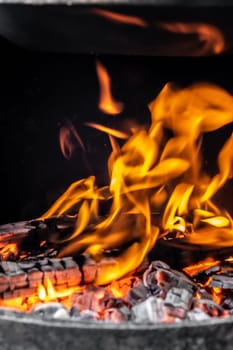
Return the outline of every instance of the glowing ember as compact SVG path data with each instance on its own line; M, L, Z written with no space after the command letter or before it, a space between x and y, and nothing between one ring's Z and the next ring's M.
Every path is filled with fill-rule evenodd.
M107 114L114 115L118 114L122 112L124 107L123 103L115 101L111 93L111 81L107 71L105 67L98 61L97 60L96 67L97 75L99 80L100 88L100 93L99 108L102 112Z

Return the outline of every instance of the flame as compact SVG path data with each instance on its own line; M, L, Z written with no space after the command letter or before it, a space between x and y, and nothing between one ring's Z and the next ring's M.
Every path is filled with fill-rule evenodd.
M194 275L211 267L218 266L220 263L220 261L216 260L216 261L212 258L210 257L206 259L197 263L198 264L188 266L183 269L184 272L188 274L188 275L192 277Z
M141 27L145 27L147 26L147 22L141 18L140 17L123 14L99 8L95 8L89 11L97 15L107 19L115 22L124 24L128 25L132 25Z
M18 247L16 243L11 243L7 244L2 247L0 247L0 252L1 260L8 260L10 256L17 257L19 252Z
M45 302L54 301L63 298L65 298L73 294L81 291L82 287L64 287L63 286L61 290L56 290L53 285L50 279L46 278L43 285L41 282L38 286L37 294L40 301Z
M100 90L99 109L104 113L112 115L120 114L123 110L124 106L122 102L118 102L113 99L111 92L111 81L107 71L105 67L98 61L96 63L96 70L99 82L100 88Z
M68 189L42 217L46 218L66 214L77 216L77 222L74 231L63 243L59 256L71 255L81 251L89 254L98 261L103 257L105 251L118 250L119 254L113 264L100 265L95 284L105 284L122 277L139 266L154 245L159 236L163 237L171 231L181 233L180 237L192 243L221 247L233 245L233 221L229 213L217 207L212 200L212 196L220 189L233 174L232 149L232 136L227 140L219 154L217 175L211 176L203 170L201 149L203 133L213 131L225 125L233 122L233 97L221 88L207 83L203 83L180 89L168 83L153 102L149 105L152 121L149 129L138 129L125 142L121 148L115 141L113 136L119 136L114 130L95 124L90 125L110 134L110 138L113 149L108 161L109 185L102 188L97 187L94 176L73 183ZM99 216L99 201L109 201L110 208L107 217ZM152 218L152 213L159 210L161 214L161 221L155 224ZM192 233L188 228L193 226ZM170 130L169 137L166 130Z
M106 133L117 138L124 139L128 139L129 137L129 135L125 133L108 127L95 123L92 123L88 122L84 124L86 125L96 129Z
M59 134L60 145L61 151L64 157L69 160L71 159L76 147L75 141L80 145L83 151L85 150L84 144L83 143L81 139L76 130L71 122L68 122L66 126L62 126L60 129Z
M168 31L173 33L188 34L195 34L198 38L200 43L204 43L203 52L205 54L211 53L214 54L219 54L224 52L226 44L225 43L225 39L221 31L216 26L204 23L192 23L174 22L172 23L159 23L160 27Z

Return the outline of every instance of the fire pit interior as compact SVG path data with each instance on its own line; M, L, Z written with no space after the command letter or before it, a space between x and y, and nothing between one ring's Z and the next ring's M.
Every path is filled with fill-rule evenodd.
M38 52L19 47L2 38L0 44L2 49L0 118L1 128L0 151L1 173L0 262L0 312L3 318L2 332L12 317L18 321L12 327L24 335L25 329L21 326L32 319L43 327L49 323L64 322L65 340L69 326L76 335L78 324L80 340L88 336L82 333L85 327L98 337L103 333L106 340L113 331L119 332L120 348L124 348L121 331L130 327L125 349L130 347L131 337L139 336L138 345L134 345L135 349L143 347L142 333L148 331L149 350L157 344L151 333L155 324L160 335L170 329L169 338L178 334L180 350L187 346L184 330L199 322L212 333L218 325L228 332L231 326L233 309L233 209L232 205L233 147L232 129L233 123L233 96L231 56L221 55L220 42L212 41L214 57L177 57L101 55L90 54ZM177 25L164 28L169 31L183 32L184 28ZM92 349L93 342L84 339L85 349ZM230 349L229 336L224 338L224 347ZM200 349L207 347L205 339L193 336L201 340ZM114 19L129 21L129 17L118 17ZM219 349L219 340L215 345L210 344L213 349ZM115 16L102 11L103 16ZM59 347L67 346L67 339ZM118 347L115 339L112 348ZM108 348L103 343L99 349ZM28 347L34 342L30 338Z

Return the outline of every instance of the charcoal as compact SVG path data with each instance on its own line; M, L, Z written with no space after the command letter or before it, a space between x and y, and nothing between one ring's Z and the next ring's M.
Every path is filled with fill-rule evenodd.
M5 292L7 289L8 291L8 289L10 285L10 281L9 277L2 273L0 273L0 293Z
M151 296L144 301L133 306L131 310L132 314L132 318L135 323L145 323L143 324L152 323L158 323L163 322L166 318L166 311L164 307L164 302L162 299L155 296Z
M130 314L130 310L125 306L124 306L120 308L111 308L104 310L103 317L104 320L110 322L117 323L121 323L129 320Z
M31 313L42 318L63 318L61 319L67 318L69 317L69 313L67 309L60 303L56 302L49 302L45 304L38 304L32 309Z
M193 321L202 321L210 319L210 317L207 313L203 311L199 308L195 308L187 312L187 316L186 314L188 320Z
M191 306L192 303L193 293L186 289L176 288L177 287L172 287L167 293L166 297L164 301L165 306L172 308L181 308L185 310L189 310Z
M212 300L206 299L196 299L195 302L194 307L199 308L208 315L214 317L219 317L227 315L227 311L223 309L223 307L219 305Z
M147 288L154 294L160 294L161 290L158 285L157 277L156 275L159 268L168 268L169 270L169 266L166 264L160 261L153 261L150 265L148 269L144 272L143 277L143 282L146 288Z
M35 227L28 222L24 221L22 222L18 222L10 224L1 225L0 228L0 242L5 244L12 243L19 243L26 237L34 231L35 231Z
M22 270L27 271L30 269L34 268L36 266L36 262L32 261L21 261L23 262L18 262L18 265Z
M183 273L170 269L159 268L156 274L157 282L159 287L163 292L163 296L167 296L166 295L170 288L175 287L188 290L190 293L194 294L194 293L197 289L197 287L195 283L185 275Z
M45 283L46 279L48 279L53 283L51 284L55 284L56 280L55 276L55 272L51 266L47 265L43 265L42 267L41 265L41 270L43 273L43 283Z
M233 289L233 278L225 275L214 275L209 285L211 287L215 287L223 289Z
M43 279L43 272L39 271L37 268L33 268L29 270L28 269L27 274L30 288L31 287L38 286L39 283L42 283Z
M2 271L4 273L8 275L16 275L21 273L24 274L24 272L17 263L8 261L4 261L0 262L0 268Z
M230 296L225 297L221 305L224 309L229 310L230 314L233 314L233 295L228 295Z
M96 278L97 273L97 269L96 262L91 258L87 256L86 258L85 256L85 260L82 267L83 277L83 282L86 284L94 282Z
M151 293L144 285L142 281L139 281L139 282L136 287L130 289L128 292L126 299L131 305L134 305L138 303L143 301L144 300L149 296L151 295Z
M37 289L36 287L34 288L23 288L7 291L2 294L2 299L4 300L17 298L21 297L22 298L26 298L36 294Z
M74 294L72 298L72 305L76 306L80 312L83 310L91 310L96 312L100 312L106 309L106 305L107 305L110 298L112 298L112 294L107 290L104 288L92 286L88 287L86 287L84 291L81 293Z
M76 306L72 306L70 310L70 316L73 318L80 318L80 313L77 307Z
M212 300L212 295L209 293L204 288L200 288L199 287L198 292L199 299L205 299Z
M98 320L99 318L99 317L98 313L92 310L84 310L80 312L80 320Z

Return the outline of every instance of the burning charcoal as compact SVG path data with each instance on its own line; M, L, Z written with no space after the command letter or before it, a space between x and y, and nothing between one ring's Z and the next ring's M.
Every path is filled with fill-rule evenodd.
M42 304L37 304L31 311L34 315L39 316L43 318L63 318L61 319L67 318L69 317L69 313L67 309L61 304L57 302L48 302L50 303Z
M26 237L34 231L35 231L35 227L33 227L29 222L23 221L25 222L18 222L10 224L1 225L0 228L0 242L8 244L9 243L19 243Z
M85 260L82 267L83 277L83 282L86 284L94 282L96 278L97 272L97 268L96 263L94 260L87 256L85 256Z
M133 306L131 310L132 314L132 318L135 323L158 323L163 322L166 318L166 311L164 307L164 301L160 298L154 297L156 296L151 296L144 301Z
M77 307L76 306L72 306L72 308L70 310L70 316L74 318L80 318L80 313Z
M66 273L66 280L69 287L76 286L80 284L81 283L82 275L78 265L77 264L72 258L73 257L62 258L61 262L63 265L65 269Z
M218 317L223 316L227 314L226 310L223 309L220 305L216 304L213 300L206 299L196 299L195 302L195 307L198 308L199 308L208 315L214 317Z
M44 267L42 264L41 269L42 273L43 271L43 281L46 281L44 280L48 279L53 283L51 284L55 284L56 280L55 276L55 272L52 267L48 265L44 265Z
M27 273L29 284L30 287L34 287L38 286L39 283L42 283L43 276L43 272L39 271L37 268L33 268L31 269L27 272Z
M233 278L225 275L214 275L209 285L211 287L215 287L223 289L233 289Z
M7 299L12 299L20 297L26 298L36 294L36 292L37 288L21 288L19 289L18 289L7 291L2 294L2 299L6 300Z
M23 262L19 262L18 265L21 269L27 272L29 270L35 267L36 263L33 261L21 261Z
M210 319L210 316L200 309L198 308L194 308L194 309L187 312L187 319L191 321L202 321Z
M107 308L106 307L106 306L110 298L112 298L112 294L107 290L105 288L97 287L91 286L93 287L86 287L86 288L82 293L76 294L73 296L72 300L72 304L76 306L80 312L83 310L92 310L96 312L100 312Z
M171 269L167 269L159 268L156 274L159 288L163 291L163 295L167 295L165 294L171 289L169 288L175 287L188 290L191 294L194 294L197 289L197 287L194 282L190 280L187 276L180 272Z
M189 310L191 306L192 303L193 293L190 293L190 291L185 289L178 288L172 287L167 293L166 297L164 301L165 306L173 308L181 308L185 310Z
M204 288L200 288L201 289L198 289L197 293L198 295L198 299L205 299L212 300L212 298L211 294L207 292Z
M165 268L169 269L169 266L166 264L160 261L153 261L150 265L148 269L144 272L143 278L143 282L146 288L148 288L152 293L156 295L160 294L161 290L158 285L157 277L156 274L158 270L158 268Z
M84 310L80 312L80 319L83 320L98 320L99 318L99 317L98 313L92 310Z
M114 308L106 309L103 314L103 317L105 321L116 323L121 323L126 321L129 320L130 314L130 310L125 306L124 306L120 308Z
M10 281L9 277L8 277L4 274L0 273L0 293L4 292L8 289L10 285Z
M126 300L132 305L134 305L140 302L141 302L151 295L151 293L144 285L142 281L139 281L136 287L130 289L127 295Z
M0 263L0 267L3 272L8 276L9 276L10 288L12 290L16 288L26 287L27 285L27 275L19 266L19 265L14 262L13 262L4 261Z

